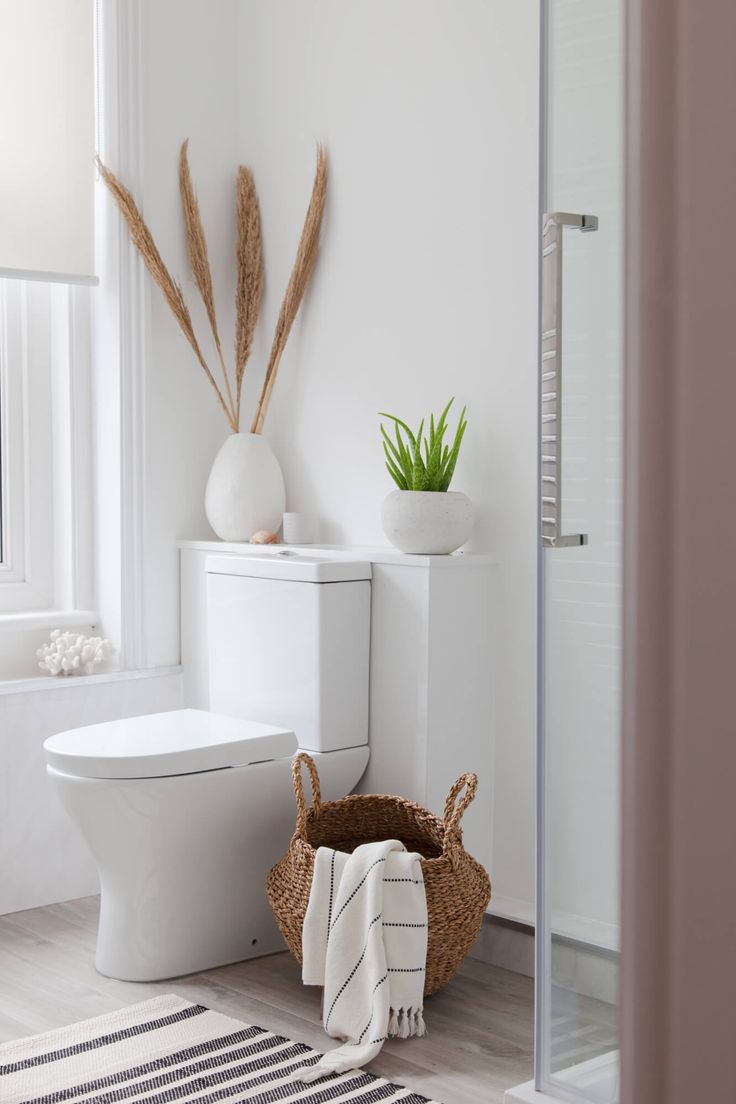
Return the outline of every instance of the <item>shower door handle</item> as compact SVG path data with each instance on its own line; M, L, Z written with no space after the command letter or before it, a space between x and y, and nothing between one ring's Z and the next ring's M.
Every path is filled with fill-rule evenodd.
M540 435L541 537L543 547L554 548L587 545L587 534L563 534L561 470L562 454L562 379L563 233L565 227L587 232L598 230L598 220L596 216L557 212L544 215L542 231L541 326L541 402Z

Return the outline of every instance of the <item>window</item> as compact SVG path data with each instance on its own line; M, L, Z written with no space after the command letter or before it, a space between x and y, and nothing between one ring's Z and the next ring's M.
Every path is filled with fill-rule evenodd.
M0 681L38 675L35 652L52 627L94 629L113 638L123 666L145 667L140 566L145 502L142 444L146 294L143 269L120 230L117 214L104 188L92 179L96 125L101 155L131 180L139 170L140 100L140 8L126 0L31 0L5 5L13 15L0 36L0 95L13 104L13 128L0 128L0 159L18 170L0 174ZM24 198L38 197L48 185L54 193L25 223L34 233L21 232L16 214ZM11 82L19 71L34 103L19 102ZM26 137L26 154L9 157L9 143ZM61 133L65 141L57 159L50 154Z
M5 634L0 652L9 650L6 635L15 622L41 625L44 611L64 611L58 623L75 624L75 613L91 605L90 537L89 404L90 291L94 278L94 0L26 0L3 4L3 33L0 37L0 102L14 105L4 116L0 136L0 160L5 168L0 178L0 626Z
M89 289L30 281L0 280L0 614L56 609L74 610L91 604L91 583L88 552L89 538L89 466L86 461L89 438Z

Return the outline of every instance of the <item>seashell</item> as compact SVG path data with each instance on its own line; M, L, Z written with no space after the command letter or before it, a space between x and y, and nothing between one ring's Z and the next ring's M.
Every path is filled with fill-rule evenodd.
M278 537L276 534L266 530L258 530L250 538L249 543L258 545L275 544L279 543Z

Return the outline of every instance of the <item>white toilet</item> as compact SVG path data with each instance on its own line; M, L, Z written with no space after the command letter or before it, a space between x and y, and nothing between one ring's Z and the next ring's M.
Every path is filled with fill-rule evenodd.
M99 724L56 734L45 742L48 776L93 853L101 881L101 904L96 961L99 972L123 980L146 981L179 976L284 948L265 896L265 875L287 848L296 821L290 761L298 747L311 752L318 764L324 799L345 795L357 784L367 765L371 569L368 563L283 553L274 555L213 556L206 562L211 712L182 710Z

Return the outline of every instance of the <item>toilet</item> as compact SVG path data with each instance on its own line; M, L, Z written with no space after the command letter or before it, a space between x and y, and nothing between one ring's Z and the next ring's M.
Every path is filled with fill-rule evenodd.
M146 981L170 978L281 950L285 947L267 904L265 874L287 849L296 822L290 763L297 749L307 750L316 759L325 800L351 792L367 767L371 564L363 562L285 552L275 554L213 555L207 559L207 621L210 710L185 709L108 722L58 733L44 742L49 780L86 840L97 866L102 890L95 965L102 974L123 980Z

